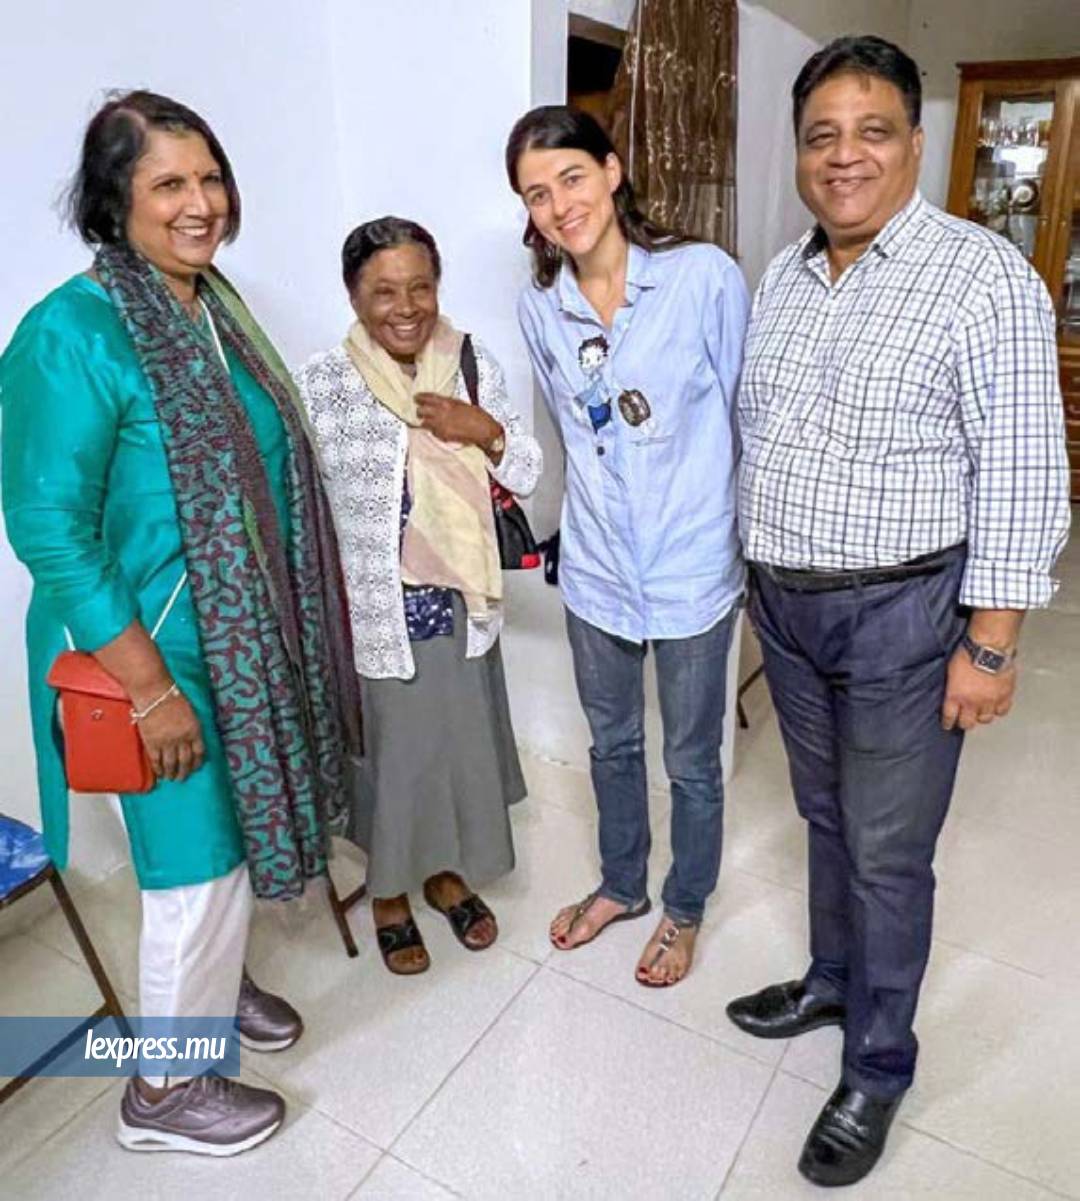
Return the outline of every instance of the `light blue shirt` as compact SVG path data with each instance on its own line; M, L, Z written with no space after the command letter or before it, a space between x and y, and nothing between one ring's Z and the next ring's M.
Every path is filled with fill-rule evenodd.
M744 590L744 574L737 528L735 398L750 301L741 272L730 257L712 244L691 244L653 254L633 245L629 250L625 304L616 312L610 332L581 292L573 272L564 266L551 288L526 287L519 304L519 318L537 377L566 449L566 487L562 510L559 575L563 601L574 614L604 631L632 641L689 637L706 631L728 612ZM590 374L578 361L581 343L602 334L608 343L607 361ZM627 389L643 394L652 413L640 425L631 425L616 400ZM595 432L586 407L603 394L611 400L611 420Z

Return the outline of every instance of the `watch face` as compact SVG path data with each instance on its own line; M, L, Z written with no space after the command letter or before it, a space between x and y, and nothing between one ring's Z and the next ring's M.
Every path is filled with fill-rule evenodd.
M1008 659L1005 655L985 647L980 647L974 661L974 666L989 673L999 673L1005 666Z

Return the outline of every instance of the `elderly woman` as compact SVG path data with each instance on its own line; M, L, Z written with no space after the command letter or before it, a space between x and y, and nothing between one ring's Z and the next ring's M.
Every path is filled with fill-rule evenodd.
M69 797L54 734L57 708L45 674L69 637L124 687L157 779L151 792L119 797L142 895L139 983L142 1017L185 1018L236 1013L242 1042L258 1050L289 1047L303 1031L299 1016L285 1001L258 990L242 969L253 897L293 897L326 867L325 814L340 807L345 752L355 733L358 700L352 674L337 669L351 654L333 526L290 377L236 293L212 267L215 251L240 230L240 198L229 161L206 121L179 103L146 91L112 98L90 121L71 197L72 223L96 252L92 268L51 292L26 315L1 361L4 500L8 537L35 582L27 623L32 715L46 844L60 867L67 859ZM284 1102L278 1094L214 1076L136 1077L129 1082L121 1104L119 1140L132 1150L180 1149L218 1156L243 1151L270 1136L283 1120Z
M357 320L341 344L307 362L297 378L315 430L341 542L364 710L365 758L350 834L368 853L368 884L380 948L389 971L412 975L429 967L429 958L410 908L408 893L420 886L429 905L446 916L459 940L471 951L490 947L497 935L496 918L472 889L506 874L515 864L508 808L525 794L510 718L499 645L502 590L489 480L521 495L533 490L541 470L541 451L508 404L502 371L486 349L464 338L439 313L440 256L432 235L414 222L388 217L361 225L348 236L343 249L343 278Z

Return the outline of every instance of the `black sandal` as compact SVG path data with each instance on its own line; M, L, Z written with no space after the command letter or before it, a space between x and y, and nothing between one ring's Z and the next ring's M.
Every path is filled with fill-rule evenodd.
M487 949L496 941L498 934L497 922L493 913L483 900L475 893L470 894L459 903L443 908L436 903L433 893L425 883L424 890L425 899L431 908L446 918L456 938L469 951L481 951ZM490 918L495 927L495 933L491 940L481 945L470 944L467 940L467 936L476 925L485 918Z
M402 922L376 927L377 944L385 965L391 973L405 976L423 973L430 967L430 958L415 920L411 916ZM425 960L420 966L405 968L395 967L389 959L396 952L408 949L419 946L425 953Z

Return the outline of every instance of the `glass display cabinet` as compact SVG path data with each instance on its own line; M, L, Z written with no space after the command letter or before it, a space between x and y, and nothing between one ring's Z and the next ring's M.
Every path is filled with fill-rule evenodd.
M948 203L949 211L984 225L1012 241L1045 280L1057 309L1059 358L1070 458L1072 499L1080 502L1080 58L960 64L960 89Z

